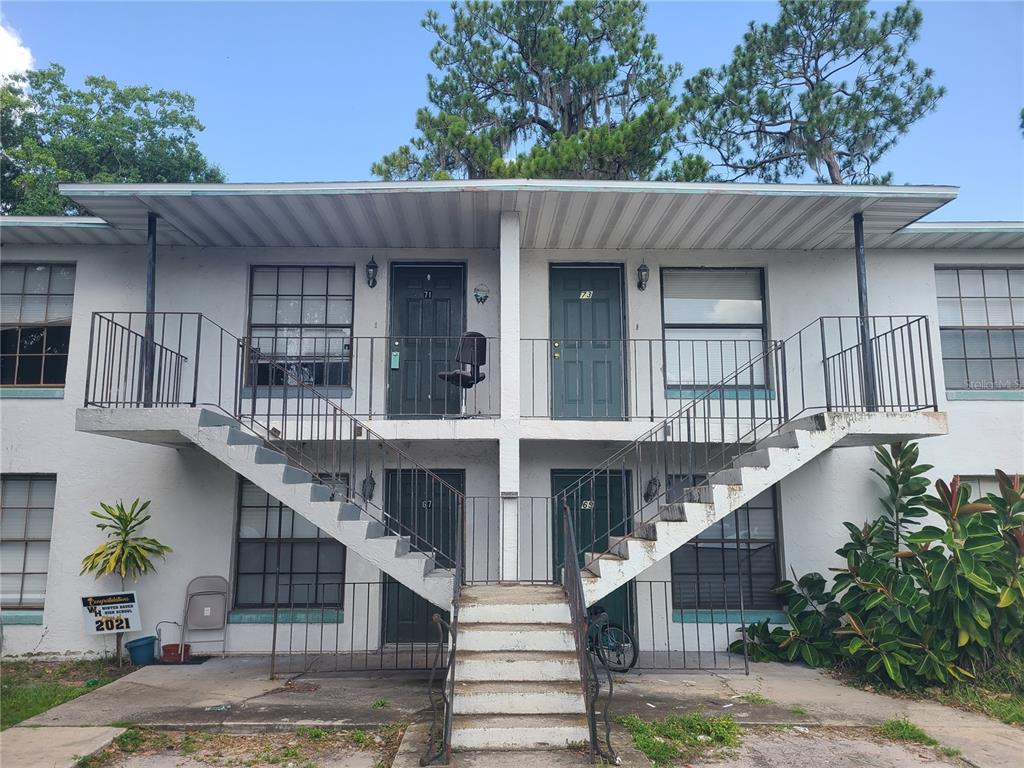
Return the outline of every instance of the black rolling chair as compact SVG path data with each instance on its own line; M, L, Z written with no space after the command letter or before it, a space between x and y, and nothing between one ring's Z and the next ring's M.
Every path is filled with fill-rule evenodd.
M460 339L456 356L454 361L459 367L454 370L439 373L437 377L450 384L468 390L484 380L486 376L481 369L486 363L486 355L487 339L482 333L469 331L463 334Z

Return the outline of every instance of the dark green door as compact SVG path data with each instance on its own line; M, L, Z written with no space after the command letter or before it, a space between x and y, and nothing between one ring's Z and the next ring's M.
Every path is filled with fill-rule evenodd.
M552 396L551 413L553 418L592 419L618 419L624 416L624 366L622 272L620 266L552 266L550 272L550 363Z
M384 509L391 533L410 536L412 549L422 551L433 550L438 552L438 567L452 568L456 550L458 499L452 491L420 470L386 470ZM448 620L448 612L430 603L390 577L385 577L383 606L386 643L434 642L437 636L431 617L438 610ZM464 470L433 470L434 475L461 493L465 483Z
M573 518L578 548L602 553L609 547L609 536L624 536L631 530L630 520L631 502L629 495L629 471L606 471L589 480L567 495L568 509ZM559 493L573 486L589 472L580 470L552 470L552 494L555 499L554 506L552 539L554 548L554 573L561 573L564 549L563 522L564 511ZM634 594L632 581L624 585L599 601L609 613L609 620L632 630L634 626ZM581 567L584 560L580 557Z
M461 390L439 379L437 374L453 369L459 338L465 329L465 292L463 267L459 265L393 265L391 272L390 336L387 361L388 375L388 413L390 417L413 418L427 418L459 415L461 408Z

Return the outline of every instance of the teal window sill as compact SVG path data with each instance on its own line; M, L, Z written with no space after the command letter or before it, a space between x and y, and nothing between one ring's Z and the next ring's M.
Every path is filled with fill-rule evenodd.
M15 387L5 386L0 388L0 399L63 399L65 390L61 387L47 388L49 387Z
M696 623L700 624L719 623L739 624L741 619L739 611L712 610L706 609L695 610L691 609L685 610L673 609L672 619L674 623ZM743 620L748 624L757 621L767 620L771 623L778 624L784 624L788 623L785 613L777 610L748 610L743 612Z
M946 390L946 399L949 401L1024 401L1024 389L1012 390Z
M711 393L711 397L717 399L720 395L722 399L731 400L776 400L776 394L774 390L756 388L732 387L717 391L699 388L670 386L666 388L665 395L666 399L673 399L686 400L700 398Z
M278 609L277 624L323 624L344 623L343 610L335 608L305 608L301 609ZM236 609L228 612L228 624L274 624L274 609Z
M42 625L43 621L43 610L4 610L0 612L0 625Z

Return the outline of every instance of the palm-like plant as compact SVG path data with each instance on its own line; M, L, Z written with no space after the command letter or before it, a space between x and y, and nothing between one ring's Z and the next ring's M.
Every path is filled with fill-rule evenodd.
M158 556L164 558L171 548L150 537L139 535L140 528L152 517L146 512L150 505L150 499L142 503L137 497L128 509L120 499L114 506L100 502L101 511L90 511L91 515L101 521L96 526L106 534L107 540L98 546L83 558L81 574L94 573L97 579L102 576L115 574L120 577L122 590L127 580L136 581L140 576L150 571L157 571L151 559ZM117 633L117 654L120 663L123 633Z

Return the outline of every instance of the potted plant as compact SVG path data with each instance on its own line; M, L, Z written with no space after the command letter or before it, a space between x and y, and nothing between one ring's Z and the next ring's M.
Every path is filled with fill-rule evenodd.
M114 506L100 502L101 511L89 511L99 522L96 527L105 533L107 539L83 558L81 574L94 573L96 578L115 574L120 577L121 589L125 590L126 580L134 582L144 573L156 570L151 558L158 556L164 558L172 549L153 538L139 535L139 531L152 515L146 513L150 505L150 500L141 503L137 497L127 510L120 499ZM122 662L123 632L117 632L116 637L117 655L119 666Z

